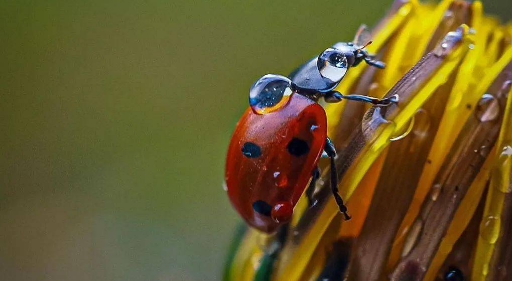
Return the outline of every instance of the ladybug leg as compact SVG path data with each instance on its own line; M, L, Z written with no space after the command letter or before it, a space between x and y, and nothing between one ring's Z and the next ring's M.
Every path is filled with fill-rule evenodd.
M313 197L317 180L320 176L320 171L318 166L316 167L315 167L312 174L312 178L310 183L307 189L306 190L306 195L308 199L308 202L310 207L316 204L316 200Z
M327 137L324 149L328 155L330 159L331 173L331 180L330 178L331 186L331 190L341 213L343 213L345 220L350 220L350 217L347 212L347 208L344 203L342 198L339 193L338 186L338 180L335 159L336 155L336 151L334 146L330 139Z
M390 97L381 99L376 98L362 95L354 95L356 94L348 95L344 95L336 91L331 91L326 93L324 97L325 101L331 103L339 102L343 99L357 101L364 102L372 104L376 106L388 106L399 101L399 95L394 95Z

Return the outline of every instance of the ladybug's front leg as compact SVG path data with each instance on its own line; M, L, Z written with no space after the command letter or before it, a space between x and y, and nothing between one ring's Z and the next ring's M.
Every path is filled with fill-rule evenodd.
M347 212L347 208L344 204L343 200L339 193L338 186L338 180L335 159L336 155L336 151L334 146L330 139L327 137L324 149L330 159L330 163L331 169L330 168L331 178L330 180L331 184L331 190L341 213L343 213L345 220L350 220L350 217Z
M354 95L356 94L348 95L344 95L339 92L335 91L331 91L326 93L324 97L325 101L329 103L333 103L341 101L343 99L364 102L369 103L376 106L388 106L399 101L398 95L394 95L390 97L381 99L376 98L362 95Z

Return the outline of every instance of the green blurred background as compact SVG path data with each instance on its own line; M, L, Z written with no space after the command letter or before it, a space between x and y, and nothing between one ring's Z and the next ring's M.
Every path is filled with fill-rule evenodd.
M219 280L227 248L238 219L222 189L224 157L232 129L247 105L248 88L255 80L265 73L285 74L335 41L350 40L360 23L374 24L385 12L391 1L370 0L270 1L163 1L159 0L91 1L5 1L0 2L0 122L1 126L0 197L0 280ZM511 0L485 3L487 10L501 11L505 16L512 11Z

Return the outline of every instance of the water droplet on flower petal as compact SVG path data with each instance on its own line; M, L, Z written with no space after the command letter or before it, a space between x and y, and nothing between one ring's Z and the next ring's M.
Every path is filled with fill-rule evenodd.
M500 111L499 105L497 99L492 95L488 94L484 94L480 100L479 101L475 110L476 117L482 122L486 122L495 120L498 118Z
M430 196L432 201L436 201L442 189L442 188L441 184L437 183L432 186Z
M500 227L501 221L499 217L489 216L482 222L481 229L481 238L491 244L495 244L498 239L500 232Z
M423 227L423 222L421 219L417 219L413 224L406 238L402 252L402 257L407 256L409 253L413 248L416 243L416 242L420 235L421 231Z

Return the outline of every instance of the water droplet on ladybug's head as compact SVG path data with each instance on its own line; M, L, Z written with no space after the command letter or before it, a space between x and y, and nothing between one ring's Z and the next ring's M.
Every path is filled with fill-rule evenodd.
M291 80L284 76L271 74L267 74L255 82L250 89L249 102L251 107L256 114L266 114L280 109L286 105L290 97L293 92L291 88Z
M346 56L340 50L332 48L328 48L320 54L317 60L317 66L320 73L322 77L326 78L334 82L338 82L342 80L346 73L348 68L348 61Z

